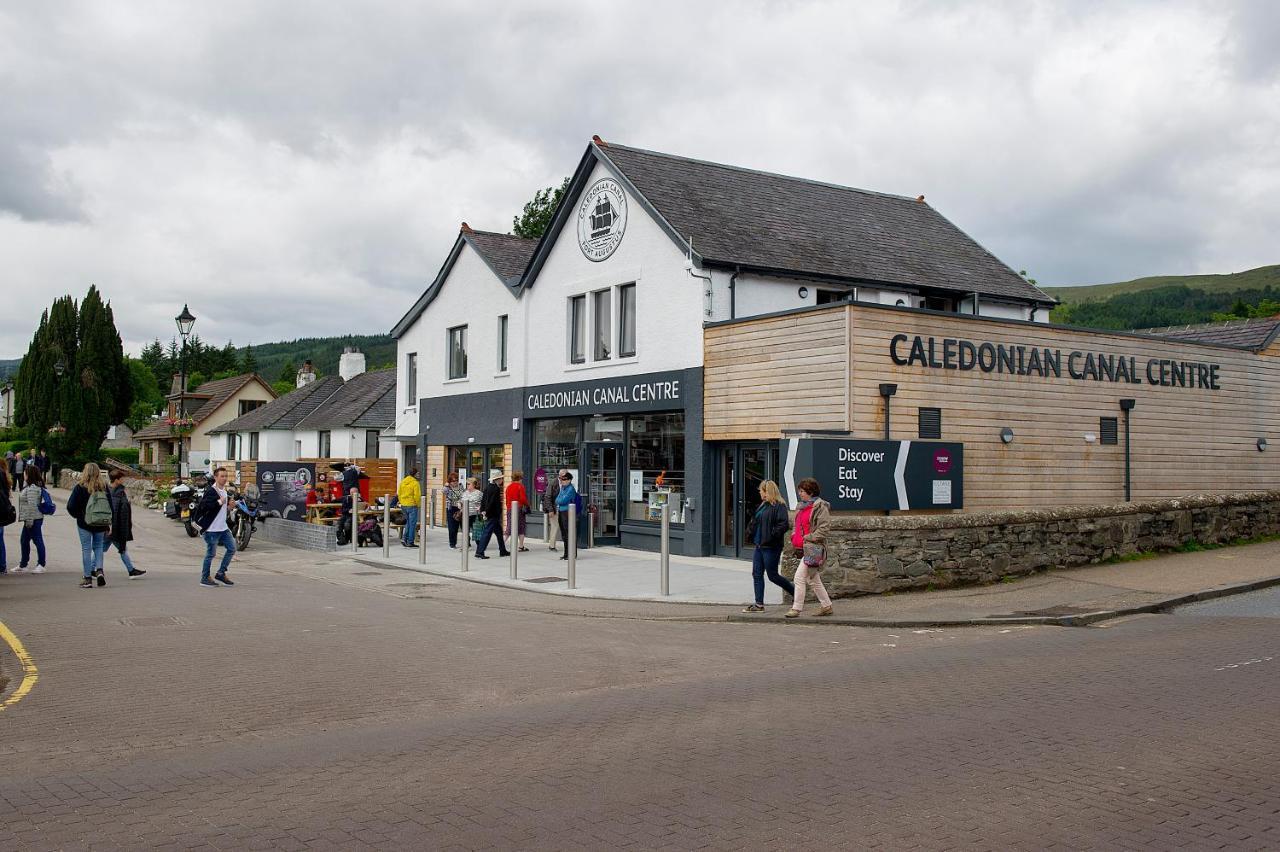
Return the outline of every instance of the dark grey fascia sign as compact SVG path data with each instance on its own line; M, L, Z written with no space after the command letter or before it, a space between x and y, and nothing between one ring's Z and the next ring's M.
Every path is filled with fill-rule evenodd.
M523 408L525 420L564 416L659 411L685 408L685 371L667 371L640 375L529 387L524 390Z
M912 441L884 441L835 438L788 438L783 441L783 489L790 508L797 508L796 483L807 477L816 478L821 488L821 496L830 503L833 511L953 509L963 508L963 445L959 443Z

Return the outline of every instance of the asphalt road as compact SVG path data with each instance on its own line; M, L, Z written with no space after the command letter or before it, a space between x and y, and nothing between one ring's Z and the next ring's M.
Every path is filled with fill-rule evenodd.
M1186 606L1179 609L1178 614L1184 616L1223 617L1236 616L1243 617L1280 618L1280 586L1251 593L1227 597Z
M515 594L406 574L408 586L361 588L368 565L340 562L352 581L304 577L297 553L258 546L232 566L235 588L200 589L194 544L175 525L147 516L134 551L149 576L131 583L110 554L107 588L79 591L72 529L59 515L49 575L0 578L0 616L39 666L39 681L27 696L0 712L0 849L359 849L886 849L1280 848L1279 657L1275 618L1207 612L1138 617L1093 628L990 628L916 631L677 622L539 612L559 600Z

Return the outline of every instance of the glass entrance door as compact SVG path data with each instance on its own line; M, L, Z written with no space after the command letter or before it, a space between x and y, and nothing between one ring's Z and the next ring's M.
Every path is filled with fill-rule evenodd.
M718 553L722 555L737 558L750 558L755 546L747 537L746 527L761 503L758 489L765 479L776 479L778 467L778 452L776 448L763 443L725 445L720 452Z
M585 468L582 480L583 495L594 533L594 544L620 545L619 517L621 472L621 445L614 443L587 443L583 445Z

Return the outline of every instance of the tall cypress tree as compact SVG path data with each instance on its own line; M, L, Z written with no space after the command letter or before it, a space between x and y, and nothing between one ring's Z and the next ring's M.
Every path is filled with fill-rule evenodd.
M65 436L50 435L49 430L59 423L67 427L70 407L78 404L73 377L78 349L78 312L76 303L69 295L57 299L43 315L15 381L16 397L15 420L38 445L47 445L57 456L65 457L72 447ZM60 361L63 366L63 376L59 378L55 368Z
M92 286L80 306L78 321L79 342L74 377L81 403L70 412L72 423L66 423L68 440L81 456L90 457L101 445L111 425L122 422L128 417L133 395L120 337L115 327L113 313L109 305L104 303L97 288Z

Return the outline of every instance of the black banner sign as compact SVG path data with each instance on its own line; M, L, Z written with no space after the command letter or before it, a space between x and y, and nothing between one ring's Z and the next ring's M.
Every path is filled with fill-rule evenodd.
M279 512L281 517L296 520L305 520L305 503L307 491L315 480L315 463L283 462L257 462L255 480L265 506Z
M681 371L670 371L619 378L603 379L527 388L524 394L524 416L529 419L584 414L604 414L684 409L686 400L685 373Z
M830 502L834 511L937 509L963 508L963 445L958 443L801 438L784 440L783 488L790 507L796 508L796 484L808 476L817 480L821 488L821 496Z

